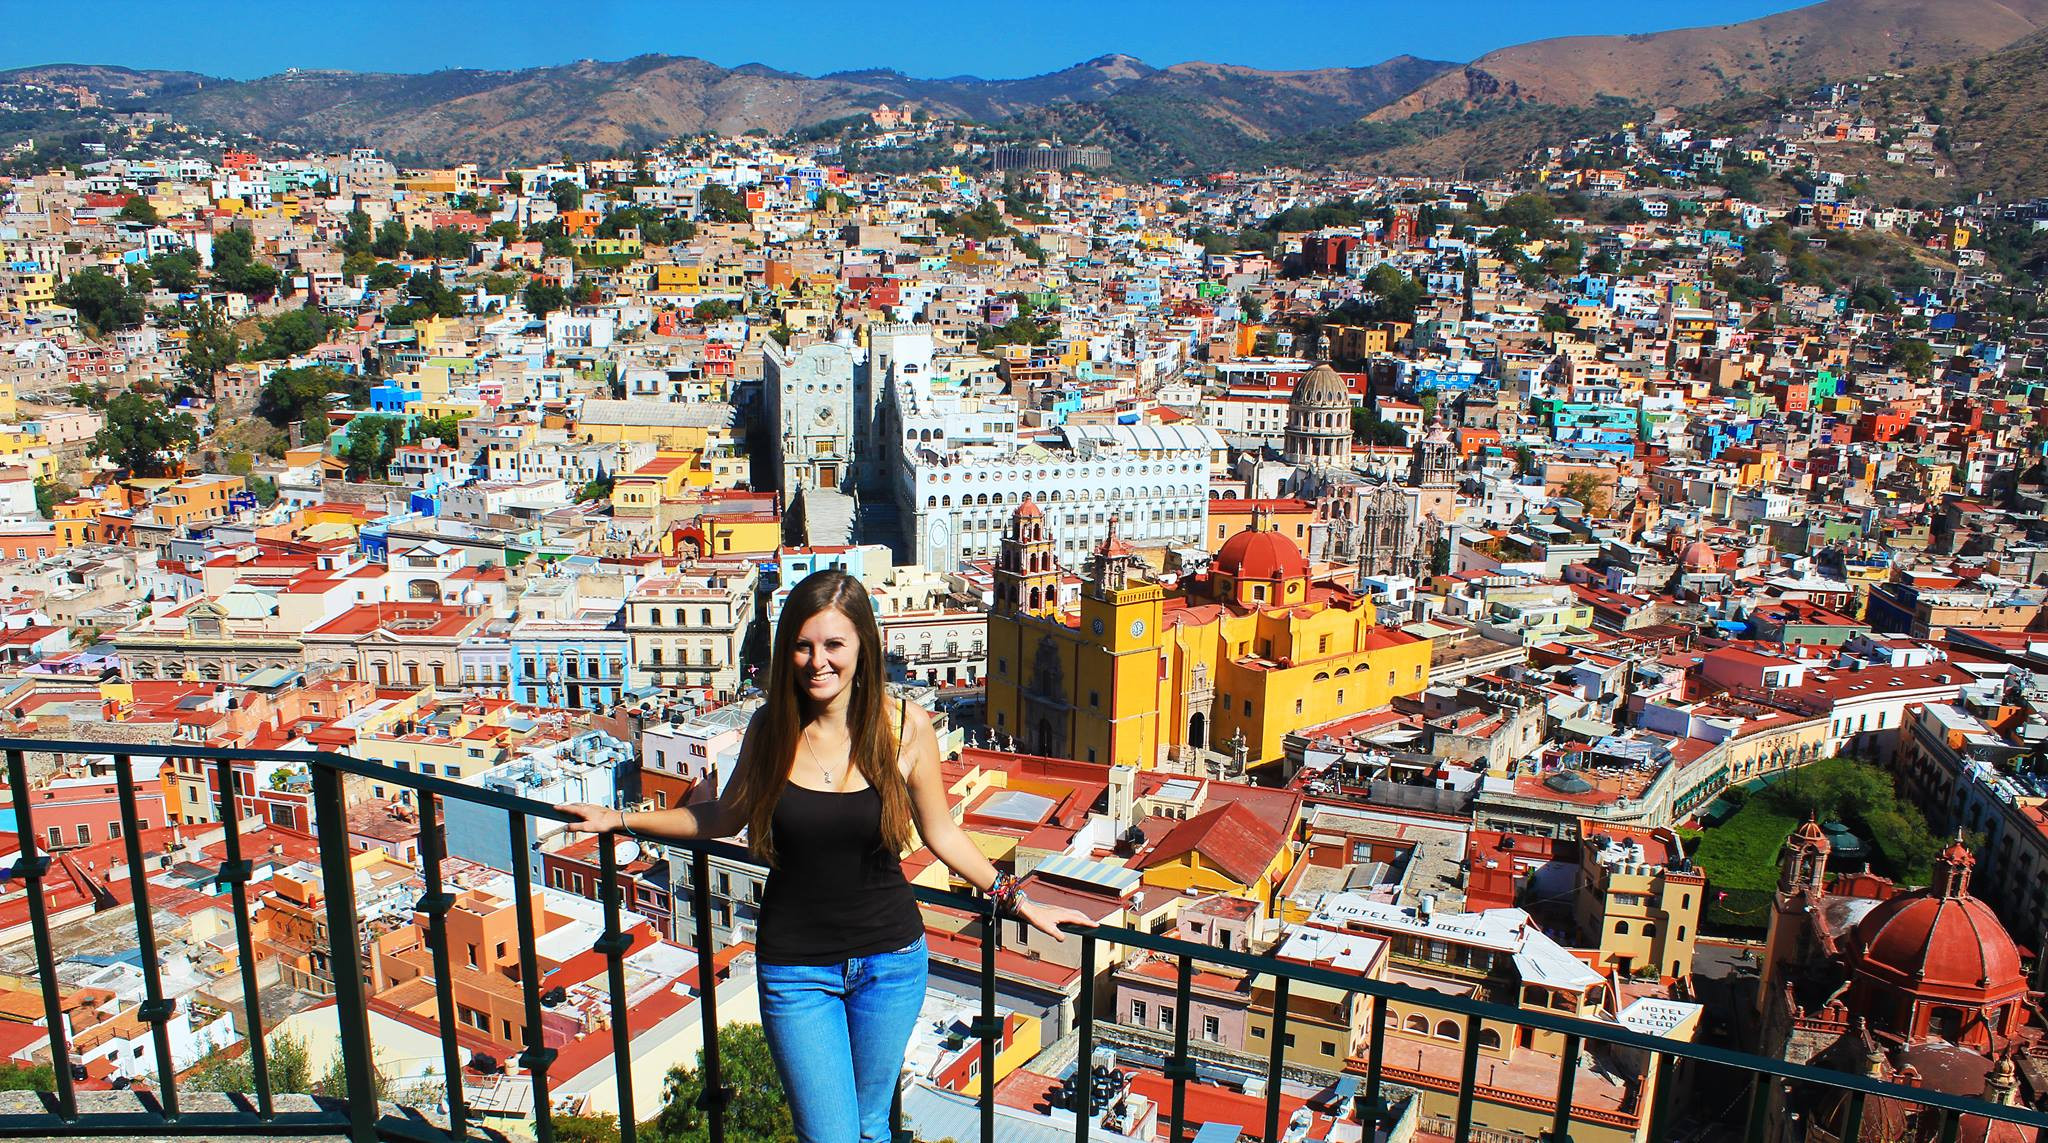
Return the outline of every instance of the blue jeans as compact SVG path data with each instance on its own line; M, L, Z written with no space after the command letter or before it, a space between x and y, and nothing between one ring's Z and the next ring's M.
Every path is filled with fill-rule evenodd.
M889 1117L909 1038L925 996L928 967L927 945L922 936L905 948L822 966L756 965L762 1023L769 1048L791 1107L799 1143L890 1143Z

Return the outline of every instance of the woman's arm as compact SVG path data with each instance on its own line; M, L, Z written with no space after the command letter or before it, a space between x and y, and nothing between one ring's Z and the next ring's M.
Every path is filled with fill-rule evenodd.
M908 708L905 729L911 763L908 778L912 815L922 841L945 865L980 892L987 892L997 881L998 871L953 819L947 803L935 731L928 713L914 704ZM1076 910L1035 904L1020 895L1012 911L1018 918L1063 942L1067 935L1057 927L1064 922L1089 927L1097 922Z
M726 782L723 790L713 799L662 810L639 812L622 811L599 805L578 803L564 805L560 809L578 817L563 828L572 833L618 833L669 841L705 840L731 836L744 827L746 822L731 798L740 777L736 772ZM739 751L736 767L746 765L754 735L751 723Z

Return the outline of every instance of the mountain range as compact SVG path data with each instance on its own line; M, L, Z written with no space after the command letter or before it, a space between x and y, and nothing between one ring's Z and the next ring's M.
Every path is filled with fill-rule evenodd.
M313 146L372 145L409 164L474 160L486 166L613 151L698 132L789 131L907 103L939 116L999 125L1020 134L1104 145L1124 169L1140 174L1187 173L1267 163L1357 163L1389 169L1452 171L1509 163L1532 147L1658 106L1695 106L1826 81L1899 73L1890 83L1982 122L1985 164L1958 163L2011 184L2048 171L2048 145L2034 146L2036 165L1994 166L1987 157L2027 142L2047 144L2021 110L2048 108L2048 84L2031 81L2048 54L2048 0L1825 0L1754 21L1642 35L1564 37L1503 48L1464 64L1400 56L1366 67L1279 71L1197 62L1158 68L1118 53L1025 79L914 78L892 70L854 70L812 77L755 65L728 68L695 58L656 55L517 70L451 70L418 75L298 69L247 81L92 65L47 65L0 72L0 82L66 83L91 88L112 105L159 108L191 124ZM1988 112L1978 93L1994 85L2011 113Z

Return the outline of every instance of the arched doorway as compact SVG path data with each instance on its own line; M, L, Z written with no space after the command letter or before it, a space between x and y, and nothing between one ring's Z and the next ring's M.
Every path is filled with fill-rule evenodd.
M1049 756L1053 753L1054 747L1051 725L1048 718L1041 718L1038 723L1037 750L1039 754Z
M1206 745L1206 718L1201 712L1196 712L1190 716L1187 739L1188 745L1196 749L1203 749Z

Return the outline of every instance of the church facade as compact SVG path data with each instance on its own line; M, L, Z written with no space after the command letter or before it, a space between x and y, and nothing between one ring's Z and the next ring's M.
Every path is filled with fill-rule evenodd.
M1058 607L1057 539L1038 504L1026 500L1013 514L995 570L995 601L989 620L988 725L1027 752L1151 769L1176 749L1237 753L1251 766L1280 760L1287 732L1384 705L1396 696L1415 694L1429 686L1430 640L1380 625L1372 600L1337 585L1315 581L1299 545L1261 520L1224 542L1204 576L1188 578L1170 592L1143 569L1134 551L1112 530L1091 559L1077 612Z

